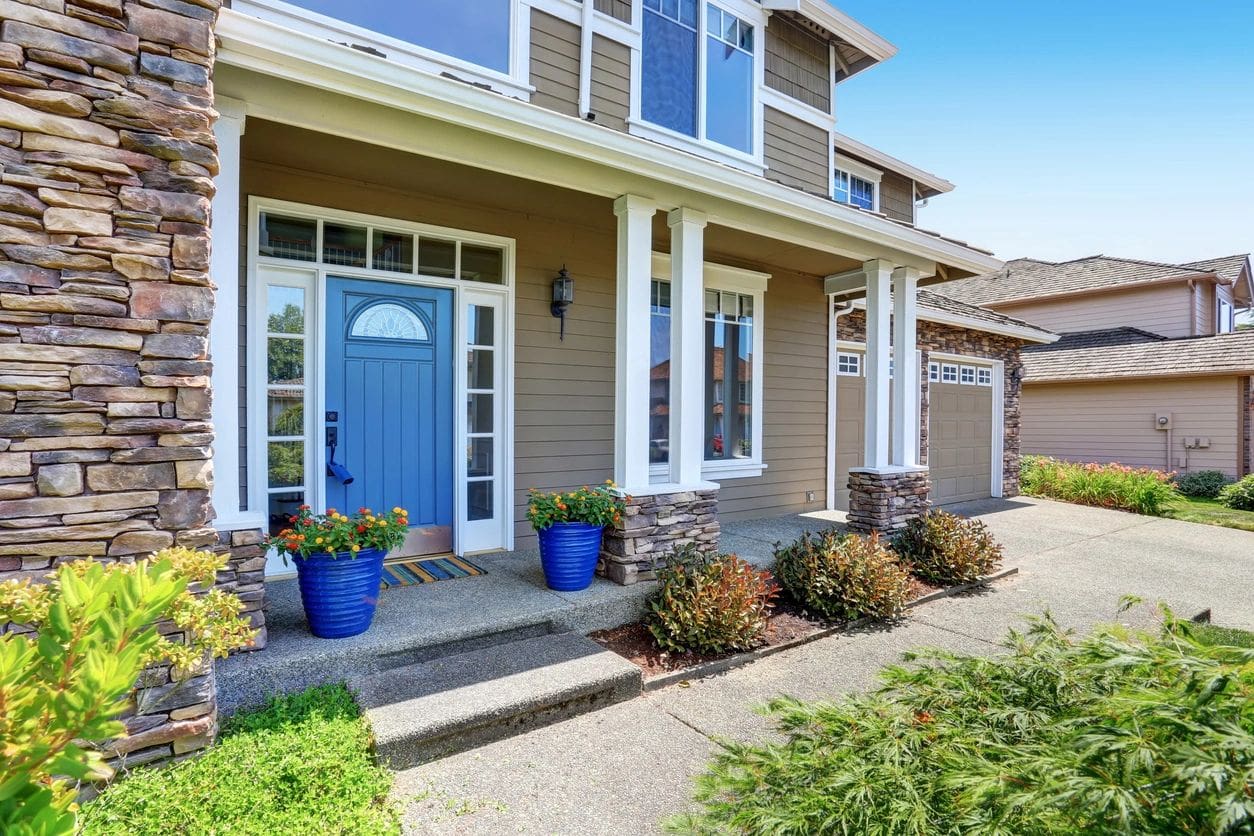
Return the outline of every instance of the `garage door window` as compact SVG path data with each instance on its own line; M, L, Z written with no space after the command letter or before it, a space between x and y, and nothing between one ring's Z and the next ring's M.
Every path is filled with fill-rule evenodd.
M979 386L992 386L992 369L980 367L977 371L977 381Z
M943 364L941 368L941 381L945 383L958 383L958 366L953 364Z
M939 363L932 362L928 364L928 378L929 382L940 382L941 378L941 369Z
M843 376L861 376L861 355L850 353L839 352L837 356L837 374Z
M976 369L972 366L961 366L961 372L960 383L963 385L975 385L976 381Z

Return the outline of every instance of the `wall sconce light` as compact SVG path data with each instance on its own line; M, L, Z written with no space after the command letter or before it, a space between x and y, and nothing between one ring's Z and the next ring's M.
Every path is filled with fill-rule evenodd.
M564 265L559 272L558 277L553 280L551 314L561 320L560 333L560 339L564 341L564 332L566 311L573 302L574 294L574 282Z

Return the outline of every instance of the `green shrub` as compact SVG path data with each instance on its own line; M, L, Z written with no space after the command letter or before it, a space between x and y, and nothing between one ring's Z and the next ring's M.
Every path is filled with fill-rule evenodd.
M660 648L677 652L716 653L749 649L760 644L767 627L771 603L778 592L768 573L760 571L733 554L709 555L689 545L675 549L658 572L659 587L650 602L649 629Z
M255 633L239 615L242 606L236 597L218 590L196 596L187 590L191 583L210 585L226 560L207 552L168 548L149 560L128 564L104 564L88 559L62 565L48 583L10 580L0 585L0 623L32 626L36 634L0 634L0 832L7 834L70 834L75 828L73 781L104 781L113 775L100 753L83 741L107 741L125 734L124 725L115 719L126 707L126 699L145 665L170 662L177 676L203 663L207 655L225 657L229 650L251 640ZM191 643L180 643L159 634L154 622L167 619L186 631Z
M1250 833L1254 826L1250 784L1254 752L1254 650L1198 643L1187 625L1175 625L1162 635L1132 634L1116 626L1076 640L1046 616L1025 633L1010 633L1004 654L973 657L933 651L913 655L913 665L885 669L880 691L811 704L780 698L771 705L782 740L760 745L729 744L697 784L698 813L669 823L672 830L690 833L864 834L1017 834Z
M1220 490L1218 497L1219 501L1227 507L1236 510L1254 511L1254 474L1247 476L1235 483L1227 486Z
M1205 470L1177 475L1173 481L1178 491L1185 496L1212 499L1216 498L1222 488L1232 482L1223 472L1216 470Z
M1169 474L1147 468L1133 468L1118 464L1072 463L1041 456L1025 456L1022 461L1021 488L1026 495L1057 499L1068 502L1129 511L1145 515L1162 516L1166 506L1177 494Z
M929 511L926 515L914 518L892 538L892 548L917 576L930 582L945 585L972 583L988 575L1002 562L1002 548L992 537L983 521L970 519L937 509Z
M865 537L854 534L842 535L834 530L815 535L807 533L790 546L775 548L774 576L792 598L812 612L829 619L851 620L867 616L883 619L895 618L904 611L910 588L909 574L875 534Z
M327 685L296 694L276 697L263 709L238 714L228 721L218 744L198 758L163 768L138 768L83 807L83 835L194 836L204 834L386 834L400 832L395 813L386 800L392 781L389 771L375 764L370 749L370 730L344 685Z

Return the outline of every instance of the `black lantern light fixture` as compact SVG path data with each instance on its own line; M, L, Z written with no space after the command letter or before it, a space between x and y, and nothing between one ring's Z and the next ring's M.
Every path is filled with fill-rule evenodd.
M560 270L558 276L553 280L551 314L561 320L560 333L560 339L564 341L564 332L566 311L573 302L574 292L574 282L564 265Z

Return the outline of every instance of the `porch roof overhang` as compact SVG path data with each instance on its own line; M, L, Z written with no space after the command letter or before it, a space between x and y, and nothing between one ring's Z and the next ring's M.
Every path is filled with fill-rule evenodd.
M608 197L631 193L651 198L662 208L687 205L701 208L714 223L858 261L880 258L918 269L923 276L977 274L1000 269L1001 261L979 251L689 153L413 68L223 8L217 28L220 45L216 83L218 94L243 101L248 113L277 122ZM414 116L422 117L421 130L415 130ZM327 92L342 97L329 103Z

